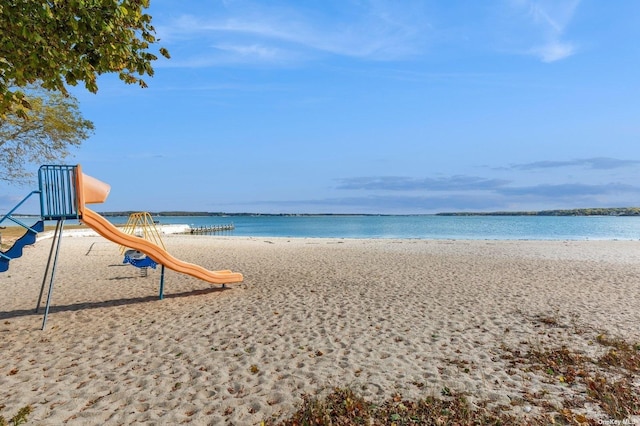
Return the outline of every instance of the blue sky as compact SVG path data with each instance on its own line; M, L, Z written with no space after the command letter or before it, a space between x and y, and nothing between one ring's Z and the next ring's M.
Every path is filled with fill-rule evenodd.
M97 96L74 87L84 115L95 123L96 132L66 163L81 163L85 172L112 185L108 201L94 210L175 210L278 213L428 213L447 211L497 211L640 205L640 82L639 1L553 0L438 1L424 0L221 0L152 0L150 11L161 45L169 49L173 59L158 59L147 89L126 85L113 76L101 76ZM0 186L0 212L11 207L29 188Z

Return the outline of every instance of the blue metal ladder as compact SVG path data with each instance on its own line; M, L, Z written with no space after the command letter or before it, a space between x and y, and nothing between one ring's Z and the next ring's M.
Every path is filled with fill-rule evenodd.
M0 253L0 272L7 271L10 260L21 256L25 245L32 244L36 242L36 233L44 231L44 221L49 220L57 222L46 268L35 312L37 313L41 302L47 278L51 270L48 295L42 327L44 331L50 306L54 279L60 246L62 232L65 220L70 219L80 219L77 191L77 179L78 167L66 165L42 165L38 172L39 190L33 191L9 212L0 219L0 223L8 219L26 229L26 233L8 250ZM14 217L14 213L30 198L37 193L40 197L40 219L34 226L29 226Z
M44 223L41 219L31 226L27 225L18 219L14 217L14 213L30 198L34 195L39 193L39 191L32 191L9 212L0 218L0 224L7 220L13 222L26 230L24 235L17 240L7 251L0 251L0 272L4 272L8 271L10 259L11 260L22 256L24 246L34 244L36 241L36 235L44 230Z

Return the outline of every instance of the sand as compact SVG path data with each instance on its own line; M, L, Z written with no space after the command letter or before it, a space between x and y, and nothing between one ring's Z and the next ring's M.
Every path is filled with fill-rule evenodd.
M593 342L602 333L632 342L640 341L640 241L461 241L256 238L166 235L164 244L175 257L213 269L230 269L245 274L245 282L224 288L166 270L164 300L158 300L159 268L142 278L136 268L124 264L117 245L99 237L63 238L47 329L41 332L42 315L34 313L51 241L46 239L26 248L24 256L11 262L9 271L0 275L0 408L0 414L9 417L28 403L34 408L28 424L222 424L251 425L267 419L286 417L298 408L304 395L321 395L336 387L349 387L373 401L399 394L409 399L441 394L443 389L472 394L471 401L485 401L507 407L524 418L545 412L568 398L579 402L574 410L603 418L597 407L583 402L584 386L568 386L538 370L513 370L504 356L508 348L561 347L589 355L605 350ZM539 404L524 397L533 394L540 396Z

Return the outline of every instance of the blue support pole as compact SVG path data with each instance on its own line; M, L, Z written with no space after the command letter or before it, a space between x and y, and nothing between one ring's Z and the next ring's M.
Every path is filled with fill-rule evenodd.
M60 248L61 237L64 224L64 219L60 219L60 235L58 236L56 250L53 263L48 294L47 299L43 321L42 325L41 330L45 330L48 315L52 296L53 286L58 257L59 252Z
M161 272L160 283L159 298L161 301L164 297L163 293L164 291L164 278L165 266L163 265L161 265Z
M45 270L45 273L43 277L41 288L39 296L35 310L35 313L38 313L42 298L47 278L57 240L61 237L61 228L62 220L58 220L56 224L56 228L55 228L53 236L49 255Z

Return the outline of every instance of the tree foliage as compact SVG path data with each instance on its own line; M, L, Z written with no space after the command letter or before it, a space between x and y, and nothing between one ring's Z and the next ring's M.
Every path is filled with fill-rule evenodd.
M57 162L69 155L70 148L79 146L84 139L88 138L94 128L93 123L83 118L79 110L77 99L73 96L41 89L29 89L24 97L30 104L30 108L25 111L26 117L10 111L0 118L0 180L25 183L32 175L26 171L28 164L39 164Z
M21 88L31 84L39 84L44 88L66 94L65 84L75 86L81 81L90 92L97 92L97 75L114 72L126 83L136 83L145 88L144 75L152 76L154 72L151 63L158 57L149 51L151 45L157 42L154 28L151 24L151 16L144 12L149 6L149 0L3 0L0 4L0 117L11 110L23 115L29 104ZM160 54L168 58L170 54L163 48L159 48Z

